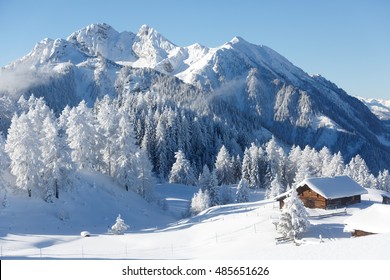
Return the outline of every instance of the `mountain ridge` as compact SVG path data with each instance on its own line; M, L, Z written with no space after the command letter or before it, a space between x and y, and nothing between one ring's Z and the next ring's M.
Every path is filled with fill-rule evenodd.
M92 24L73 33L66 39L45 39L38 43L29 54L3 68L1 72L11 74L22 69L36 80L31 86L27 85L14 94L16 100L18 95L28 95L33 93L38 96L43 96L54 110L59 111L66 105L74 105L84 98L91 107L95 100L107 94L112 97L117 96L125 92L146 92L151 90L158 74L176 77L185 84L189 84L197 88L198 95L206 96L209 113L249 134L248 141L256 141L257 137L250 127L256 130L264 128L289 145L309 145L318 149L326 145L333 151L341 150L347 160L359 152L368 162L372 170L376 171L390 167L390 131L383 121L379 120L363 103L321 76L308 74L269 47L253 44L238 36L219 47L210 48L195 44L185 47L175 45L151 27L144 25L135 33L125 31L120 33L107 24ZM204 107L196 108L195 103L196 97L184 98L180 90L172 95L175 100L183 100L180 105L190 107L198 114L203 114ZM4 97L8 91L0 87L0 92Z

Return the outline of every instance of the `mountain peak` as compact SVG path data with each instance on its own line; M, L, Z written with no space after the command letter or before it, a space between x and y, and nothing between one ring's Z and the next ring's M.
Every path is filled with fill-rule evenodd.
M243 39L243 38L239 36L235 36L230 42L230 43L235 44L242 42L247 42L247 41Z
M132 48L134 52L142 61L140 64L142 65L146 62L151 66L153 67L162 60L168 57L168 53L177 47L154 29L145 24L141 26L136 36L135 42Z
M121 60L134 61L135 59L133 55L132 56L131 46L134 41L135 35L129 32L124 32L120 33L111 26L105 23L99 23L97 24L92 24L73 33L66 40L76 45L82 51L90 55L96 56L97 55L101 55L110 60Z
M143 24L140 28L138 32L138 35L144 36L148 36L149 34L150 29L152 29L153 32L153 29L148 26L149 25Z

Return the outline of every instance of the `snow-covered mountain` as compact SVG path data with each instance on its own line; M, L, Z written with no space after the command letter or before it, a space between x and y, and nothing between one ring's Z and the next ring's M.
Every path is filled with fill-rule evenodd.
M168 95L178 104L192 110L199 115L208 114L211 118L220 120L236 131L237 139L233 139L243 148L253 141L263 140L264 135L274 135L287 144L309 145L318 148L328 146L333 152L341 150L347 161L359 152L374 172L384 168L390 168L390 131L386 124L377 118L364 104L321 76L311 76L268 47L255 45L237 37L217 48L209 48L196 44L185 47L175 45L151 27L143 25L137 33L127 32L119 33L107 24L94 24L73 33L66 39L45 39L38 43L29 54L3 68L0 77L0 106L5 109L0 113L2 129L6 129L17 99L22 95L44 96L48 104L58 112L67 105L74 105L84 98L91 107L96 99L105 95L116 96L124 92L151 92ZM162 86L170 90L162 91L155 90ZM184 88L192 88L190 96ZM166 77L163 83L156 77Z
M372 99L367 99L359 97L359 98L375 115L381 120L386 121L390 121L390 100L376 99L370 98Z

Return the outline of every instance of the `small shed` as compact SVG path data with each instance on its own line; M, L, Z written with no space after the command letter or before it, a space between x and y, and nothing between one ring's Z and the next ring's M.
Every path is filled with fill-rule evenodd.
M344 222L345 226L344 231L352 233L352 236L358 237L372 234L385 233L390 233L390 205L376 203L371 206L367 208L354 213L351 217L347 218Z
M390 194L385 193L387 194L382 194L382 203L385 204L390 204Z
M361 202L361 195L366 193L368 191L348 176L338 176L334 177L320 177L308 178L297 185L297 191L306 208L313 208L332 209L340 207L344 207L348 205Z

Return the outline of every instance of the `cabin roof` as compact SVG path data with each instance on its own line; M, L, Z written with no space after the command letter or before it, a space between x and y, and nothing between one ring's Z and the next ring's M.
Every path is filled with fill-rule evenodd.
M382 193L381 196L383 197L390 198L390 194L388 193Z
M360 230L371 233L390 233L390 205L376 203L371 206L367 208L354 213L353 215L345 220L345 231L349 231Z
M308 178L298 184L298 188L307 185L308 187L327 199L335 199L345 197L349 197L368 193L366 189L361 186L351 178L347 176L338 176L334 177L322 177Z

